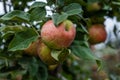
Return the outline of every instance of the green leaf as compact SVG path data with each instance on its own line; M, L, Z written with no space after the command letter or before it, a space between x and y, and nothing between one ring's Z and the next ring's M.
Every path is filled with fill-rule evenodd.
M118 6L120 6L120 2L118 1L112 1L112 4Z
M46 11L45 8L37 7L33 9L30 11L31 16L30 17L31 22L32 21L39 21L44 19L46 15Z
M28 47L31 42L37 40L38 36L39 36L37 32L33 29L32 28L28 28L27 30L20 32L16 33L13 39L10 43L8 49L9 47L9 51L23 50L24 49Z
M71 52L69 49L63 49L59 55L58 57L59 61L59 62L63 62Z
M6 25L8 26L4 26L0 27L0 32L4 32L5 33L9 31L16 32L24 31L26 28L26 27L19 25L12 26Z
M43 61L38 61L39 67L38 73L36 75L37 80L47 80L48 78L48 74L47 67L45 66L46 65L41 62Z
M47 67L45 66L45 64L42 63L42 61L40 59L38 61L37 58L34 57L28 57L27 56L22 58L18 61L19 65L21 65L23 69L27 70L31 76L32 76L30 77L31 79L30 80L47 80L48 77L48 73L47 73ZM33 78L33 79L32 78Z
M69 16L81 13L83 11L79 9L73 9L75 10L71 10L66 12Z
M55 60L59 61L58 55L59 56L61 52L60 50L53 50L51 51L51 55Z
M24 31L26 28L26 27L18 25L12 26L6 25L8 26L4 26L0 27L0 32L4 32L2 34L2 38L6 39L10 37L12 35L13 35L18 32Z
M37 7L45 7L46 5L46 3L42 2L37 2L33 3L30 7L30 10Z
M8 26L4 26L0 27L0 32L4 32L2 34L2 38L6 40L7 39L11 36L18 32L24 31L28 28L20 25L11 26L7 25Z
M87 32L85 33L89 34L86 28L81 24L82 31Z
M8 13L1 17L0 19L5 21L6 20L13 20L23 22L29 22L30 18L30 14L22 11L16 10L13 11Z
M69 16L81 13L82 11L82 10L81 6L77 3L73 3L69 4L69 5L64 7L64 12L68 14Z
M96 60L97 66L98 64L98 70L97 68L98 71L103 68L103 65L102 61L98 60Z
M6 40L10 38L10 37L14 35L14 32L13 31L9 31L7 32L3 34L2 33L2 38Z
M89 47L85 45L87 44L85 43L80 42L82 43L79 42L81 41L74 41L74 43L71 47L71 50L73 54L74 54L78 57L84 60L89 60L94 61L92 60L96 61L96 62L98 66L98 70L100 70L102 68L102 64L101 60L94 55L93 54L93 53Z
M62 13L61 15L57 13L55 14L53 14L52 19L55 25L57 25L61 23L62 22L67 19L68 15L66 13Z
M18 75L22 75L26 74L27 71L25 70L14 70L10 72L13 79L15 79Z
M35 76L37 73L39 65L37 62L36 58L32 57L24 57L20 59L18 63L21 65L23 69L27 70L31 76Z
M35 76L38 71L39 64L38 64L36 59L34 58L33 57L28 67L28 72L29 70L30 75Z
M66 58L70 52L70 50L68 49L63 49L61 50L52 50L51 52L51 56L56 60L60 62L63 62Z
M0 72L0 78L4 78L10 74L9 72L3 73Z
M74 41L74 45L71 46L72 53L81 58L85 60L96 60L99 59L95 56L93 54L90 48L86 46L81 45L81 43L76 41L75 43ZM84 43L83 42L83 44L84 44Z

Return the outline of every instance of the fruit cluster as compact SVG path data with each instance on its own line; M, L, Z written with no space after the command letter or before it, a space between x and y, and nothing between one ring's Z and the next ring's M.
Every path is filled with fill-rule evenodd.
M31 44L28 48L24 50L26 54L27 53L31 55L39 56L40 59L45 63L50 66L53 65L55 66L60 63L64 61L69 53L69 50L67 48L70 46L74 39L76 34L76 29L72 22L70 20L66 20L59 24L60 25L55 26L53 21L51 20L48 21L43 25L41 29L40 38L36 41L32 43ZM88 40L90 44L95 44L105 41L107 34L103 25L101 24L96 24L89 27L88 28L89 36L89 40Z
M36 41L32 43L31 44L28 48L24 50L26 54L27 53L31 55L39 56L42 61L48 65L55 65L61 63L59 62L63 62L69 53L70 52L66 49L70 46L74 39L76 34L76 30L73 24L70 20L66 20L61 23L57 26L55 26L53 21L51 20L48 21L42 26L41 31L40 38ZM53 57L51 53L54 52L55 50L56 57Z

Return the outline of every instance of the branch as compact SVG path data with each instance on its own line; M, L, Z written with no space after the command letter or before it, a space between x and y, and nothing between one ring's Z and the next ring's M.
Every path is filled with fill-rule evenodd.
M4 12L7 13L6 2L6 0L3 0L3 2Z

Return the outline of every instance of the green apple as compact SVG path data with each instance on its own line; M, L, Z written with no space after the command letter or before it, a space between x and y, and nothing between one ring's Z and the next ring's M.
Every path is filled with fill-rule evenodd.
M87 5L87 11L90 12L94 11L98 11L102 9L102 4L99 2L93 2L95 3L91 3Z
M70 52L68 49L59 50L55 50L51 49L41 41L39 41L39 45L37 49L37 51L38 55L43 62L48 65L58 65L58 64L63 62L67 57Z
M38 50L37 48L38 55L42 61L48 65L54 65L58 63L58 61L54 59L51 55L51 49L44 44L45 43L40 42L39 45Z

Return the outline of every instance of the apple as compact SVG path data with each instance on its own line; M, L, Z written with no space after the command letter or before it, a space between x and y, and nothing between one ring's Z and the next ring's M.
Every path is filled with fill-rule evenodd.
M89 36L89 40L88 40L90 44L97 44L105 41L107 36L107 33L103 24L95 24L93 25L88 28Z
M23 76L19 74L18 74L15 79L16 80L22 80Z
M97 11L98 11L102 9L102 4L99 2L93 2L95 3L91 3L86 6L88 8L86 9L88 12Z
M67 57L70 52L68 52L70 51L66 49L62 50L55 50L51 49L41 41L39 41L39 45L37 49L37 53L40 58L45 64L50 65L54 65L54 68L56 64L56 68L58 64L63 62ZM55 55L52 55L52 51L53 53ZM56 54L57 54L57 55L56 56Z
M52 71L56 69L59 65L60 64L56 64L54 65L50 65L48 66L48 70Z
M54 59L51 55L51 49L44 44L43 42L39 41L39 46L37 50L38 55L43 62L48 65L54 65L58 63L58 61Z
M37 56L37 49L39 41L39 39L31 43L28 47L29 48L27 48L23 51L27 54Z
M41 32L41 37L43 42L49 47L53 49L60 49L69 47L73 41L75 37L76 31L75 27L71 21L70 20L66 20L61 23L57 26L55 26L52 20L47 21L42 27Z

